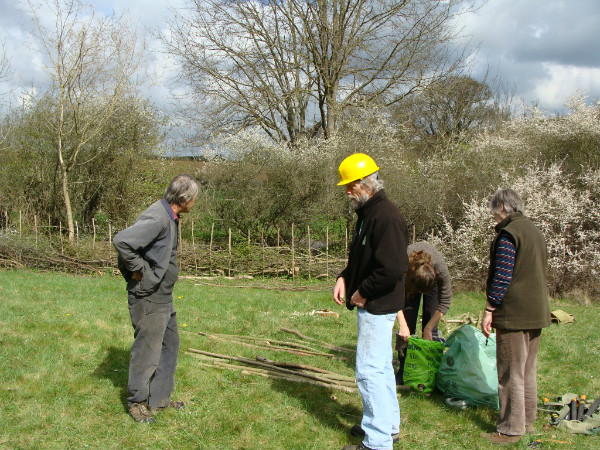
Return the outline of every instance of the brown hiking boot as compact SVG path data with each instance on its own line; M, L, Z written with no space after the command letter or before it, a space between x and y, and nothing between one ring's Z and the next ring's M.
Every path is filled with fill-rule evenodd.
M136 422L141 423L148 423L155 422L155 418L152 415L146 402L140 403L134 403L130 405L129 409L129 413Z
M150 412L151 414L155 414L164 410L168 408L172 408L178 410L182 410L186 407L185 406L184 402L180 401L175 401L171 400L169 404L167 406L161 407L149 407Z
M481 433L481 437L485 438L489 441L495 444L502 445L506 445L514 443L519 442L522 436L514 435L507 435L496 432L493 433Z

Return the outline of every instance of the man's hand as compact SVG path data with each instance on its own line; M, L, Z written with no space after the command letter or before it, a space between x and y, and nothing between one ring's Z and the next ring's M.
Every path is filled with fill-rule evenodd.
M481 329L485 337L487 338L490 336L491 332L491 325L493 316L491 312L487 311L484 311L484 315L481 324Z
M363 297L362 296L357 289L352 296L350 300L350 304L353 305L357 306L361 308L365 308L363 307L365 306L367 299Z
M141 281L143 277L143 276L142 272L138 271L136 271L131 274L131 278L136 281Z
M408 341L410 337L410 331L405 319L402 309L397 314L397 320L399 327L397 334L404 342L408 342Z
M343 305L345 304L345 300L346 290L345 281L343 277L339 277L336 282L333 293L333 298L335 302L339 305Z

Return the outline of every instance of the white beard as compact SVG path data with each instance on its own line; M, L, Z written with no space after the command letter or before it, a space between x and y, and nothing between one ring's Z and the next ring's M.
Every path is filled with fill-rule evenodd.
M349 194L348 197L350 203L350 207L354 210L356 210L363 206L369 199L369 197L366 193L362 193L358 198Z

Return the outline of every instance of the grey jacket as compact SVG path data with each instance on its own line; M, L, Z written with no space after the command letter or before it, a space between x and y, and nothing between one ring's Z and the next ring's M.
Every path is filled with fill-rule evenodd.
M432 259L432 264L435 271L438 290L438 309L442 314L446 315L451 305L452 297L451 280L449 270L442 254L432 245L427 242L423 241L410 244L407 249L409 257L412 252L421 250L429 254Z
M128 292L140 296L148 296L157 291L167 272L170 263L174 241L177 237L177 226L176 219L169 204L162 198L153 204L141 214L134 224L116 234L113 240L113 244L118 252L118 266L126 281ZM139 270L144 277L139 282L131 278L131 274Z

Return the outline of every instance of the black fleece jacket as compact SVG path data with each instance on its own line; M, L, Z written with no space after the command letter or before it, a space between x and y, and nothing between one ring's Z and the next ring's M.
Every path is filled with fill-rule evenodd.
M344 278L346 285L346 305L348 309L353 310L355 305L350 305L350 299L356 290L367 299L365 309L372 314L378 315L395 313L403 308L405 299L405 276L408 266L407 246L408 234L406 222L399 209L390 201L383 190L373 195L357 212L358 218L349 253L348 264L339 276Z

